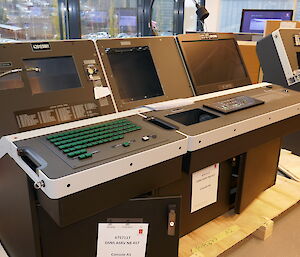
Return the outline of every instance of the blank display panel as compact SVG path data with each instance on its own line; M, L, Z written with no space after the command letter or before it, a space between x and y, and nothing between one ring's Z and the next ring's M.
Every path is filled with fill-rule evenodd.
M144 46L140 47L122 48L110 49L106 49L107 54L115 81L117 86L120 97L124 102L136 101L138 100L147 99L164 95L164 94L149 48L150 47Z
M207 40L195 41L184 41L182 46L184 51L184 55L186 62L196 93L201 95L201 87L204 86L216 84L224 84L228 83L228 88L234 87L229 83L236 81L242 80L247 78L247 73L241 59L241 57L237 49L234 39L223 39L218 40L213 40L205 41Z
M27 71L27 75L29 79L29 83L33 94L37 94L49 92L54 91L70 89L76 88L80 88L81 86L80 80L77 72L75 64L71 56L67 56L63 57L38 58L34 59L24 59L25 68L28 70L32 69L32 71ZM40 71L34 71L34 69L38 69Z

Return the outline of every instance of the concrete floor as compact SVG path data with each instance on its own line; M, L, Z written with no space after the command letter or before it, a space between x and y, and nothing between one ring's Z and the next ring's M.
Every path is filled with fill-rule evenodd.
M299 203L274 220L274 229L273 233L271 237L264 241L263 241L252 236L249 237L232 248L219 257L300 257L300 203Z

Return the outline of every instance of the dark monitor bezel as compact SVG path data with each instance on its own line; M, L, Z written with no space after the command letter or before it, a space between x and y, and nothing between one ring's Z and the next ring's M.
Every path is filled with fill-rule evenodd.
M194 96L193 91L180 54L175 37L171 36L162 36L160 37L145 37L135 38L113 39L105 39L97 40L96 43L105 73L107 81L110 86L118 111L123 111L155 103L181 98L191 97ZM118 85L113 75L112 68L109 62L106 52L106 48L127 48L142 47L144 46L149 47L154 64L161 84L164 95L135 101L123 101L120 95Z
M133 47L131 46L127 48L112 48L106 49L106 53L115 83L118 84L122 84L120 79L127 80L127 83L124 82L124 85L130 85L130 87L122 88L124 89L119 88L118 93L122 102L127 103L142 101L146 99L152 99L157 97L161 97L165 95L164 89L160 79L152 56L150 46L141 46ZM158 94L152 94L151 96L150 90L146 92L148 88L139 84L145 84L141 81L147 76L151 76L147 78L149 81L153 81L156 87L152 87L152 89L157 91ZM124 59L126 62L126 66L130 68L130 72L129 70L127 74L121 71L126 68L122 66L123 69L115 70L115 64L122 65L120 64L125 64ZM137 76L135 71L139 67L143 66L147 64L147 67L143 69L143 74L145 77ZM134 90L132 90L136 87L143 88L143 94L139 94ZM137 77L137 79L132 81L129 84L128 78L128 74L131 77ZM140 56L138 63L135 58ZM129 74L132 70L136 74ZM113 60L115 56L118 56L118 59ZM142 60L141 58L140 54L144 54ZM136 84L136 80L140 80L138 84ZM127 57L123 58L125 54ZM136 65L135 69L132 68ZM143 64L142 61L146 61ZM139 73L142 73L140 70Z
M184 62L191 83L194 91L196 95L201 95L220 91L235 88L252 84L251 79L244 61L241 54L238 44L233 33L190 33L192 34L178 35L177 38L179 46ZM212 41L219 40L233 40L242 65L245 72L245 78L237 80L233 80L224 82L207 84L196 87L194 84L192 75L190 70L188 66L188 62L186 60L184 48L183 43L191 41L210 41L204 37L208 35L212 36L217 35L217 39L212 39ZM231 87L227 87L228 83L233 85Z
M294 14L294 10L290 9L274 9L276 10L272 9L243 9L242 12L240 27L240 28L239 32L246 33L252 33L250 32L246 32L242 31L243 24L244 22L245 12L249 12L247 11L254 12L260 12L258 11L265 12L291 12L292 16L291 14L291 19L290 21L294 20L293 19ZM258 34L262 34L264 33L260 33ZM288 21L287 19L286 21ZM255 33L257 33L256 31Z

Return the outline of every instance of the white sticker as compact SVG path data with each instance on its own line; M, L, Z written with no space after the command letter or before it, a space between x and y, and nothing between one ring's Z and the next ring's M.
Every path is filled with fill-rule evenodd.
M109 88L107 87L99 86L101 87L94 87L94 93L95 99L99 99L104 98L112 94L111 93L111 92Z
M217 200L218 183L219 171L219 164L216 164L196 172L192 174L192 185L191 208L191 213L192 213L201 209L207 206L216 202Z
M128 257L145 257L146 251L147 240L148 232L148 224L142 223L127 223L129 224L121 223L100 223L98 226L98 236L97 257L121 256Z

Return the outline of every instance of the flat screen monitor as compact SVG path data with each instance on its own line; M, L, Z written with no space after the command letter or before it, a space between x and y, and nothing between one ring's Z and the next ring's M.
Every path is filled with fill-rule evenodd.
M263 33L265 28L265 22L268 20L290 21L293 19L293 10L270 10L248 9L243 9L241 22L240 31L240 32L251 33Z
M154 63L148 46L140 46L142 47L118 48L112 48L106 49L106 51L110 64L112 71L112 73L117 85L119 85L119 91L120 97L123 102L128 102L135 101L152 98L165 95L164 94Z
M23 60L27 71L27 75L29 79L29 83L33 94L38 94L61 90L80 88L81 86L80 80L72 56L65 56L61 57L53 57L43 58L25 59Z
M186 65L196 94L197 95L233 88L250 84L251 82L239 52L236 42L232 37L228 39L208 40L197 40L181 41L181 46Z

